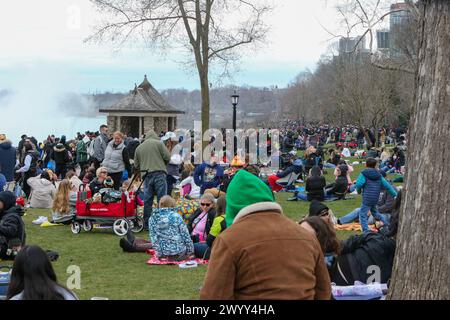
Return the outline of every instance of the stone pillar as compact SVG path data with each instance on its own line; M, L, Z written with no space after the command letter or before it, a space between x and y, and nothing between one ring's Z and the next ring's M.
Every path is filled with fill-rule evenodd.
M143 132L142 117L138 117L139 125L139 136L138 138L140 139L144 133Z
M121 127L121 116L117 116L117 129L113 131L122 131L120 132L124 133Z
M117 131L117 117L113 116L107 116L107 124L110 132L114 132Z
M145 134L150 130L155 130L156 132L155 127L154 118L150 116L149 116L142 118L144 119L143 128L143 133Z

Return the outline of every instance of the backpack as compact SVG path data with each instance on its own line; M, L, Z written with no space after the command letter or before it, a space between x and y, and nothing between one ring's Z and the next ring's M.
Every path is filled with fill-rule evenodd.
M94 140L93 140L89 142L87 146L87 154L90 156L88 157L93 157L94 153L95 153L94 148Z

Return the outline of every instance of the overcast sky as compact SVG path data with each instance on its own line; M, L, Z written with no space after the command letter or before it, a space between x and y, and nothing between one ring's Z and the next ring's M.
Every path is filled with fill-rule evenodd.
M164 61L158 55L143 49L125 49L120 52L114 52L108 44L100 46L84 44L83 40L92 33L92 27L98 19L89 0L40 0L38 1L26 1L26 7L23 1L3 1L0 13L1 46L0 55L0 89L15 89L35 81L45 82L50 86L64 85L68 91L85 92L92 92L108 90L117 91L127 91L137 82L141 81L144 74L148 74L151 81L157 89L174 88L198 89L198 83L195 73L188 74L175 62L177 55L168 55ZM330 42L330 36L321 25L331 30L335 29L337 22L337 17L334 0L279 0L277 8L271 15L268 22L272 27L267 43L262 49L243 60L240 66L241 71L234 76L233 85L270 86L275 85L285 87L298 73L306 68L313 69L322 54L326 52Z

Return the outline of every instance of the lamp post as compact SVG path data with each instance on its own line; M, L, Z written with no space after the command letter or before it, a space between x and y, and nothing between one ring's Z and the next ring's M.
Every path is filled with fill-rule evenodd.
M236 92L235 90L233 95L231 95L231 101L233 108L233 122L234 140L234 156L238 155L237 154L237 147L236 128L236 108L238 104L239 100L239 95L236 94Z

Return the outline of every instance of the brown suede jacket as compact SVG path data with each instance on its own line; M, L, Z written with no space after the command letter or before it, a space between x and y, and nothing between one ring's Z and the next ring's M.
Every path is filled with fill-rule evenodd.
M215 300L289 300L318 299L323 300L331 298L331 287L329 275L325 264L323 254L316 238L294 222L284 216L280 205L272 202L263 202L251 205L241 210L236 217L233 225L220 234L215 240L204 284L200 294L200 299Z

